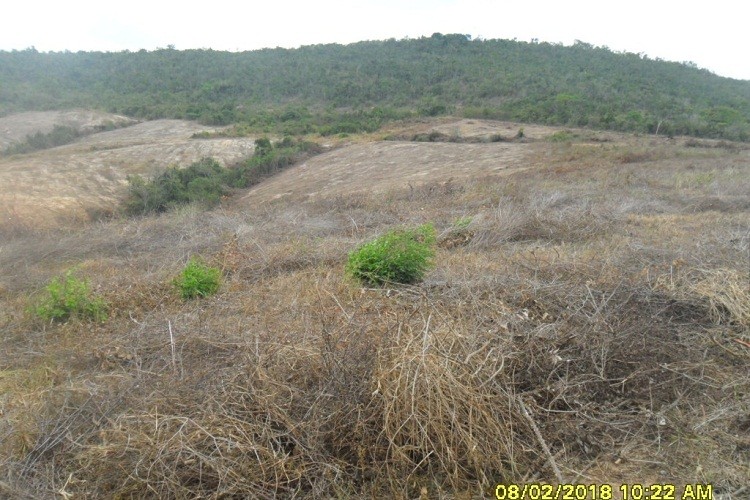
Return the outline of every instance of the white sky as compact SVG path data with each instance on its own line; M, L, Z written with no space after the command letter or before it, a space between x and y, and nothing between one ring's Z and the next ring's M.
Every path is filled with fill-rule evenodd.
M576 39L615 50L646 54L650 57L676 61L691 61L722 76L750 80L750 35L748 7L739 0L716 0L709 2L661 0L622 0L618 2L582 0L400 0L319 0L315 1L285 0L243 1L213 0L193 1L137 0L114 2L106 0L10 0L3 3L0 15L0 50L21 49L34 46L40 51L83 50L109 51L151 49L173 45L178 49L209 48L220 50L249 50L267 47L292 47L320 43L348 43L363 40L428 36L435 32L469 34L475 37L546 41L570 44Z

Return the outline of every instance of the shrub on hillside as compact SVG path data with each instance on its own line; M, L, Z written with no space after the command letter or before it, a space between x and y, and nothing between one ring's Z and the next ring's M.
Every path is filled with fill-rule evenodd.
M96 321L104 321L107 317L107 304L102 298L93 294L87 281L76 278L71 270L62 277L53 278L45 288L45 293L39 302L34 306L33 311L36 315L47 321L64 321L71 318L90 319Z
M246 188L258 183L267 177L305 158L321 151L318 145L312 142L298 141L288 137L275 144L265 137L255 140L255 154L233 168L222 167L215 159L205 158L183 169L172 167L150 180L146 180L139 176L129 176L129 195L125 203L125 212L132 215L163 212L180 205L191 203L200 203L210 207L219 203L221 197L233 188Z
M410 284L420 281L426 272L432 265L436 237L434 228L430 223L414 229L394 230L374 240L364 244L349 254L346 270L347 274L363 283L377 285L392 283Z
M175 206L192 202L199 202L210 206L216 204L227 189L221 180L226 170L215 160L211 158L205 158L183 169L173 167L168 169L149 182L138 176L129 176L129 196L126 202L126 211L131 214L161 212L165 211Z
M233 169L227 170L223 180L225 184L237 188L246 188L256 184L265 178L307 157L321 152L320 146L316 143L304 141L296 141L290 137L286 137L281 141L273 145L268 138L260 138L255 141L255 154Z
M221 271L217 268L209 266L197 259L193 258L189 262L178 277L174 282L175 286L179 289L183 299L190 299L209 296L217 292L221 281Z
M55 147L70 143L74 141L83 134L74 127L55 125L52 131L45 133L38 131L36 133L27 135L24 140L12 144L6 147L2 153L7 155L18 154L24 154L36 151Z

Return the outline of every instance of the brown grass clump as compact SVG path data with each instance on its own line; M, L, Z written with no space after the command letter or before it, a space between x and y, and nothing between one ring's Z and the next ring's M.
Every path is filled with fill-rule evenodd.
M444 324L439 316L420 317L419 330L400 329L387 350L382 350L374 380L376 384L375 393L382 402L383 432L388 444L386 461L389 477L401 477L416 474L439 477L448 472L447 485L460 491L467 488L466 479L472 479L483 485L490 485L495 478L513 476L518 466L515 448L527 425L519 417L519 410L511 388L503 383L507 352L502 341L492 336L483 337L456 331L456 325Z
M513 477L530 458L518 455L519 440L530 434L504 378L506 354L491 335L481 339L459 332L423 297L358 297L325 280L319 298L305 293L299 299L313 301L315 335L283 339L263 338L232 344L231 360L213 368L223 374L221 384L205 383L212 362L203 340L183 345L181 366L193 366L171 384L174 388L159 396L147 396L138 413L125 412L113 420L75 454L76 477L86 478L89 494L181 497L195 495L217 497L237 495L263 497L304 493L317 496L346 495L368 490L374 495L408 495L415 485L461 490L488 488L496 477ZM435 312L423 318L419 309L431 309ZM335 294L324 291L332 284ZM371 336L378 330L381 339Z
M678 261L670 265L670 272L658 276L655 281L656 287L670 291L679 299L705 309L709 318L716 324L725 324L745 328L750 327L750 277L747 273L740 270L723 268L711 269L684 270L680 269L682 263Z
M692 291L708 300L710 317L717 323L727 322L745 327L750 327L750 276L737 270L731 269L717 269L705 271L705 276L692 286Z

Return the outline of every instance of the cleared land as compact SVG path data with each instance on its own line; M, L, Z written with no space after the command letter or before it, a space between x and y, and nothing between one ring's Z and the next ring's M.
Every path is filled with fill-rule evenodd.
M250 190L244 199L249 204L260 203L285 197L300 201L333 196L365 192L384 192L399 188L418 187L428 182L446 182L452 179L463 180L473 177L497 174L506 174L529 168L530 148L520 144L467 144L399 142L383 141L347 146L315 157L295 168L286 171Z
M175 120L159 120L134 125L121 129L89 135L71 144L29 154L0 158L0 228L11 229L48 228L70 223L90 220L95 214L112 213L128 188L126 179L129 174L152 175L171 165L185 166L204 157L212 156L222 163L231 163L251 155L254 147L253 138L191 139L194 133L212 129L190 122Z
M124 116L88 110L71 110L64 111L29 112L0 117L0 150L4 149L10 144L24 140L27 136L37 133L49 133L56 126L66 126L85 133L106 126L120 127L134 124L138 121Z
M367 137L308 161L207 213L192 207L155 217L116 220L60 231L26 231L0 241L0 462L2 494L17 497L275 497L476 498L493 496L494 484L544 482L678 484L711 483L715 498L743 499L750 476L750 152L744 144L545 130L538 137L526 126L527 143L446 143L368 142ZM392 228L433 222L440 233L435 268L419 286L366 289L346 279L343 269L349 250ZM25 311L45 282L73 265L110 304L110 319L100 326L74 320L62 325L46 325ZM170 283L191 254L223 268L224 282L217 296L183 303ZM434 122L385 133L409 135L443 127L446 133L514 136L519 126L487 122Z

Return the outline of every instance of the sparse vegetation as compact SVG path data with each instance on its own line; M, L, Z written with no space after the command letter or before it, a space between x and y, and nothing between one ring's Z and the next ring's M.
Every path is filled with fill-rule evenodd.
M288 136L281 141L275 144L266 138L256 139L256 150L254 155L239 165L225 172L223 181L230 186L237 188L246 188L256 184L267 177L300 161L304 158L320 153L322 150L317 143L306 141L297 141Z
M205 158L183 169L172 167L148 182L139 176L129 176L129 197L126 203L126 212L130 214L137 214L162 212L179 205L194 202L211 206L216 204L227 189L222 180L226 170L212 158Z
M47 321L65 321L72 318L97 321L104 321L107 317L107 304L104 299L92 293L89 283L85 280L77 278L71 269L62 276L53 278L46 287L42 296L33 308L34 313L39 317Z
M1 153L5 155L22 154L67 144L74 141L82 135L76 128L58 125L55 125L52 131L48 133L37 132L31 135L27 136L25 140L10 145Z
M10 144L0 154L5 156L17 154L25 154L37 151L51 148L71 143L84 136L93 133L113 129L128 123L128 121L119 125L113 123L109 123L94 127L90 130L80 130L74 127L61 125L54 125L53 129L49 132L38 132L28 135L24 140Z
M192 258L182 271L178 278L175 279L174 284L179 290L182 298L186 300L201 297L207 297L214 294L218 291L221 280L221 270L217 268L206 265L202 260L196 258Z
M747 432L750 409L750 299L747 286L750 158L722 148L685 147L680 139L611 135L605 144L581 136L581 144L555 144L541 139L550 131L526 126L529 144L389 144L334 151L341 165L357 165L364 153L385 146L424 153L429 148L449 153L428 162L432 179L393 183L343 170L358 181L330 194L314 183L327 178L313 167L298 172L299 191L317 196L286 197L285 173L242 200L209 211L194 203L153 217L119 218L57 231L26 231L0 239L0 324L4 354L0 360L0 496L15 498L77 497L86 498L485 498L498 483L638 483L645 477L671 484L711 483L715 496L741 497L750 474ZM439 243L429 278L410 286L352 287L347 277L348 250L392 232L423 230L422 222L432 220ZM24 313L28 295L71 263L77 261L115 311L105 328L79 321L43 323ZM194 254L222 269L221 300L180 300L173 282L176 263ZM479 170L480 159L492 165L516 160L527 169L514 171ZM480 158L484 150L506 150L519 156ZM472 161L469 175L459 175L465 161Z
M473 219L473 217L469 216L464 216L457 219L453 222L453 227L459 230L463 230L467 228L471 223Z
M125 203L125 212L131 215L164 212L177 206L189 203L198 203L208 207L216 205L231 188L245 188L257 183L264 178L295 163L305 156L317 153L321 150L314 142L297 142L290 138L286 138L277 144L272 144L268 138L256 139L256 149L253 156L233 168L225 168L212 158L205 158L184 168L171 167L151 180L145 180L139 176L129 176L129 196Z
M430 223L414 229L401 229L391 231L384 235L364 244L350 253L346 268L347 273L352 277L362 282L376 285L393 284L409 284L419 282L431 266L434 255L435 229Z
M573 140L576 136L569 130L561 130L554 133L547 138L551 142L558 142L556 143L565 142L569 142Z

